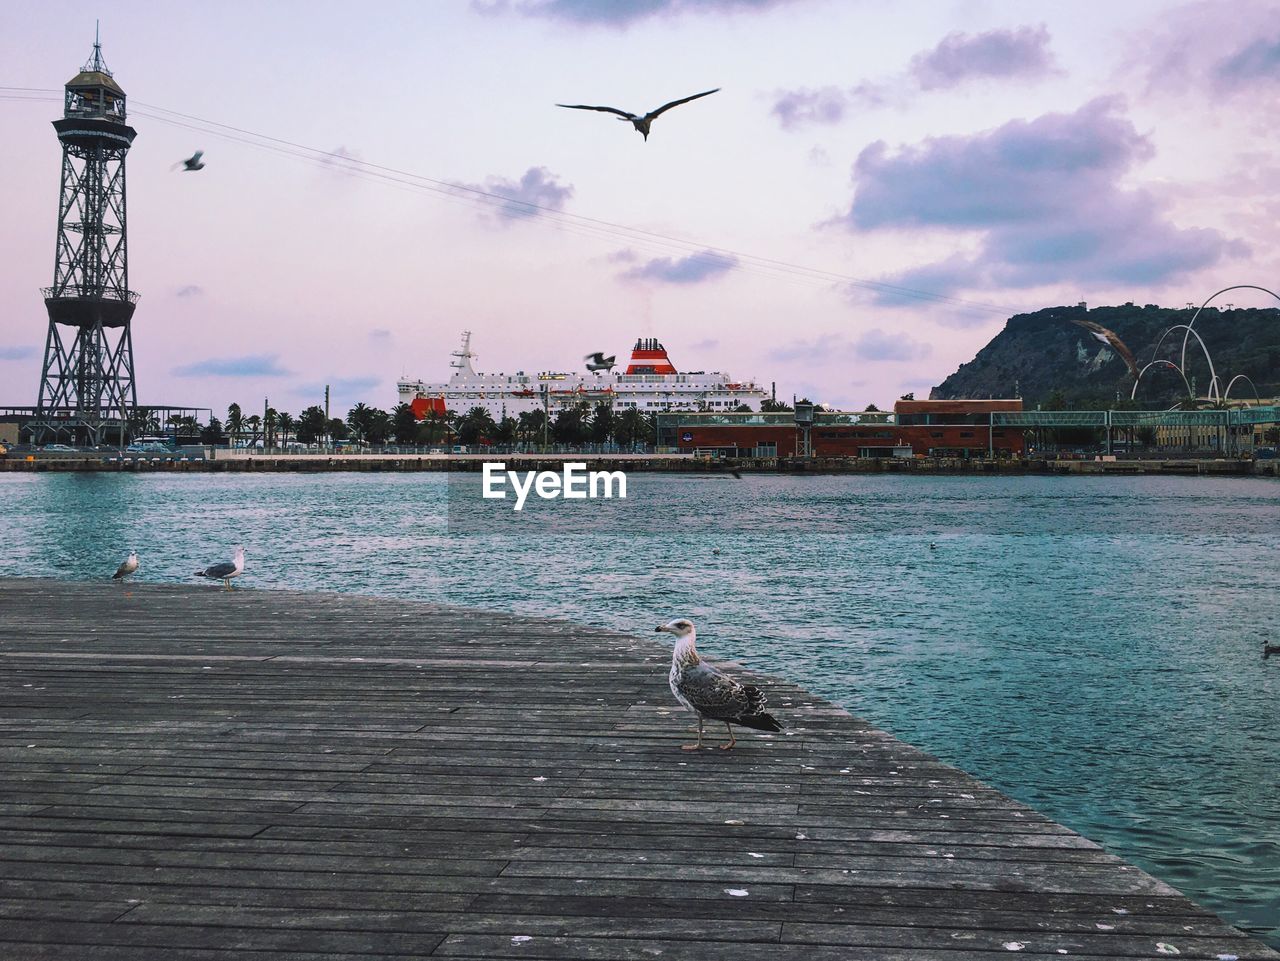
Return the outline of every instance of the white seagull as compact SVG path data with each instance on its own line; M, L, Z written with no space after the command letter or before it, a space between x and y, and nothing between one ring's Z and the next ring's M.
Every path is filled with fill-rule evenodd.
M174 165L172 169L176 170L180 165L185 172L202 170L205 166L202 160L203 150L197 150L192 156Z
M224 585L224 589L231 590L231 579L239 575L243 572L245 564L245 555L243 546L236 546L234 554L234 561L219 563L195 572L194 576L198 576L216 580L221 579Z
M133 574L137 571L139 565L138 556L136 551L131 551L128 556L119 566L113 576L113 580L122 580Z
M630 121L636 130L641 133L646 141L649 134L652 121L664 112L674 107L705 96L718 92L720 88L710 90L672 101L641 116L615 108L607 106L556 104L557 106L572 109L579 109L615 113L620 119Z
M696 750L702 747L704 717L724 721L730 740L721 746L722 751L730 749L737 743L730 723L763 731L778 732L783 730L777 720L763 710L766 700L764 693L754 686L744 685L703 661L695 650L696 632L692 622L683 617L655 627L655 631L673 634L677 638L669 678L672 693L681 704L698 716L698 740L696 744L681 746L685 750Z

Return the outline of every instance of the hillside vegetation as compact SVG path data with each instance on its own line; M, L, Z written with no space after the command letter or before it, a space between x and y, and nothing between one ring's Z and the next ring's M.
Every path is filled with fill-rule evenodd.
M1022 396L1028 408L1064 405L1071 408L1097 408L1128 404L1134 380L1121 356L1070 320L1086 319L1114 331L1134 355L1140 369L1152 360L1159 337L1172 326L1189 322L1194 310L1127 304L1113 307L1054 307L1011 317L1002 331L965 364L931 391L932 399L951 399ZM1202 310L1194 328L1206 344L1222 386L1238 373L1249 376L1263 398L1280 396L1280 309L1209 309ZM1176 371L1154 367L1143 376L1134 405L1141 408L1167 407L1186 398L1186 390ZM1193 336L1187 351L1187 376L1201 397L1207 393L1211 375L1203 354ZM1174 331L1164 341L1158 356L1178 363L1184 331ZM1231 389L1231 399L1254 399L1249 386L1241 380Z

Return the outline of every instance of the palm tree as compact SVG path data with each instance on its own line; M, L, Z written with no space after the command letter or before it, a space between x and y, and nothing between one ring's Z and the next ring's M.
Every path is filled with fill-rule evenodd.
M233 402L229 406L227 412L226 429L230 437L230 441L233 447L237 442L244 429L244 420L241 408L239 404Z
M640 443L645 443L650 435L650 426L648 417L637 408L626 408L618 418L614 436L620 446L628 448Z
M545 420L545 414L543 410L538 409L524 412L519 415L518 420L517 436L527 445L536 441L540 441L543 435Z
M255 414L245 419L244 423L248 428L250 432L250 442L251 446L256 444L262 422L262 416Z
M612 403L600 402L596 406L591 419L591 440L595 443L600 444L607 443L612 435L615 418Z
M277 422L281 437L281 445L289 443L289 435L295 426L296 422L292 416L286 412L280 412L277 416Z
M327 425L323 408L316 404L303 410L296 424L297 437L300 442L306 444L316 444L325 433Z
M373 444L385 444L393 429L391 417L386 411L372 407L367 412L364 439Z
M265 436L264 439L264 446L272 447L277 446L276 441L276 429L278 422L278 413L274 408L268 407L264 413L263 422Z
M516 419L505 414L494 428L493 439L496 443L504 445L510 445L514 443L519 423Z
M409 444L416 443L419 424L418 419L414 413L411 405L406 403L400 403L393 409L391 416L394 433L396 441L401 444Z
M202 443L211 446L220 443L222 438L222 424L216 417L211 415L209 422L200 432L200 438Z
M365 439L369 430L371 410L362 402L358 402L348 413L346 423L357 439Z
M591 410L590 405L586 403L579 403L569 407L559 410L550 428L557 444L573 445L580 444L587 438L589 429L588 422Z
M491 439L497 427L489 410L482 406L475 406L469 410L457 424L459 439L462 444L472 444L482 439Z

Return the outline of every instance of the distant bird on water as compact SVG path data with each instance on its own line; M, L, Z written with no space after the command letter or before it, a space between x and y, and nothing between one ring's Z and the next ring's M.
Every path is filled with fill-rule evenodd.
M763 711L766 701L764 693L754 686L744 685L703 661L696 651L696 631L692 622L684 618L679 618L654 628L658 632L670 633L677 638L669 678L670 689L678 701L698 716L698 740L696 744L681 746L685 750L696 750L702 747L704 718L723 721L728 731L729 741L721 746L722 751L731 749L736 743L731 724L777 733L783 729L774 717Z
M611 370L616 366L616 355L612 355L605 357L602 352L597 352L587 355L584 359L588 362L586 366L588 371Z
M238 576L243 572L245 564L244 547L236 546L234 554L234 561L216 564L194 573L194 576L203 577L216 580L221 579L224 585L224 589L231 590L231 579Z
M1112 348L1124 361L1135 378L1139 376L1139 370L1134 357L1129 349L1114 332L1100 325L1088 320L1072 319L1073 323L1089 331L1096 340Z
M119 566L113 576L113 580L122 580L133 574L137 571L139 565L137 551L131 551L128 556Z
M197 150L192 156L174 165L172 169L177 169L180 165L185 172L202 170L205 166L202 160L203 151Z
M607 106L556 104L557 106L572 109L579 109L614 113L621 119L631 122L636 130L641 133L646 141L649 134L652 121L664 112L674 107L711 94L718 92L720 88L710 90L672 101L641 116L615 108Z

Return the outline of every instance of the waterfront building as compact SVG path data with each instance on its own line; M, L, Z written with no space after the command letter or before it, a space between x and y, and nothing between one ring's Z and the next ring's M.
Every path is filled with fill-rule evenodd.
M992 414L1023 411L1022 399L974 400L898 400L893 412L815 412L807 433L813 457L909 457L916 456L955 457L1021 456L1025 447L1022 429L992 426ZM802 451L805 434L794 413L703 413L690 414L674 413L658 415L658 446L688 452L714 453L734 457L793 457Z

